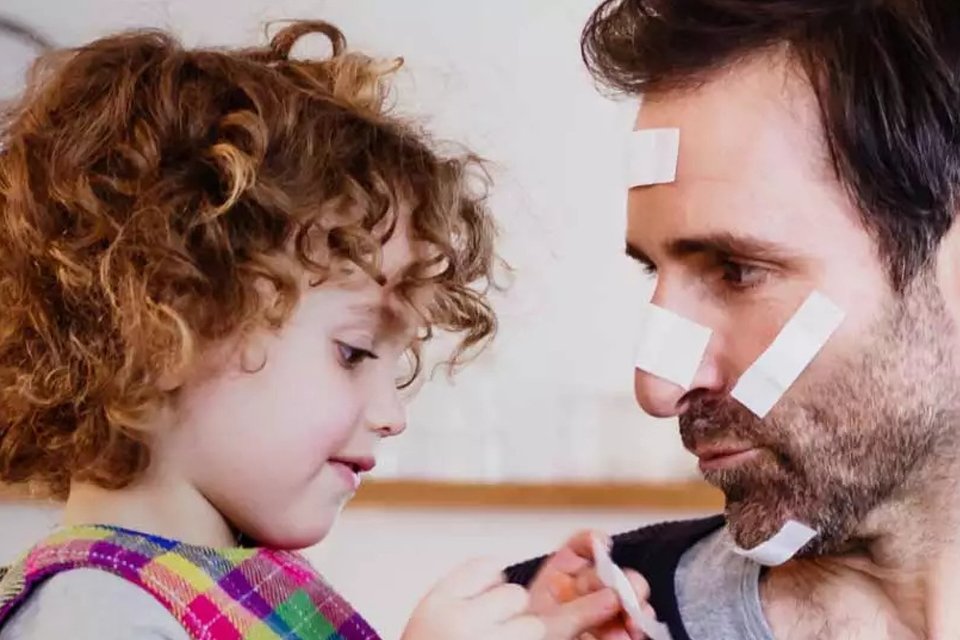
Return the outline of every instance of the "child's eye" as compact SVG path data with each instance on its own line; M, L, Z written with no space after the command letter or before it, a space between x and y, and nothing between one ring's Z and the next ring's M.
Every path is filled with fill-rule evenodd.
M371 351L357 347L352 346L346 343L338 341L336 344L341 365L348 369L352 369L358 366L363 362L367 360L375 360L379 357Z

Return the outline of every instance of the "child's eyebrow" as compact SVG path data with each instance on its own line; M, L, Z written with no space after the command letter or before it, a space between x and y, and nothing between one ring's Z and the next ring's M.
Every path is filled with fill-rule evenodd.
M349 312L362 318L367 319L375 323L379 331L387 333L401 333L405 332L409 323L407 319L395 309L387 305L380 303L360 303L351 305L347 308Z

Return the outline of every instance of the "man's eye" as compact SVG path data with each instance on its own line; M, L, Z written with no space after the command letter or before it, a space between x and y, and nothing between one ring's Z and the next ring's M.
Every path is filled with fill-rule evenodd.
M739 289L748 289L757 286L763 282L767 275L767 271L762 268L733 261L734 260L725 259L720 262L720 266L723 281L727 283L734 288Z
M341 342L337 342L338 355L343 366L351 369L356 367L366 360L375 360L379 357L371 351L357 347Z

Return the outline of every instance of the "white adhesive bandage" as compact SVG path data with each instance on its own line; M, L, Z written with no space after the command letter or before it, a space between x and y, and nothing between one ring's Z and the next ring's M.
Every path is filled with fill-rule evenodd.
M712 334L711 330L655 304L647 303L645 310L644 321L638 343L634 364L637 368L687 389L691 386L702 360Z
M843 321L844 312L821 293L814 291L786 324L777 337L762 355L747 369L730 394L760 418L764 418L809 364Z
M593 537L592 541L594 561L598 577L603 584L616 592L624 609L638 628L652 640L672 640L671 634L665 625L643 611L638 598L629 580L622 570L612 561L606 548L597 538Z
M628 188L654 185L674 182L676 178L679 152L680 130L675 128L637 130L631 133L627 144L626 177Z
M749 551L735 546L734 552L763 565L772 567L781 565L791 559L818 534L816 530L794 520L788 520L776 535Z

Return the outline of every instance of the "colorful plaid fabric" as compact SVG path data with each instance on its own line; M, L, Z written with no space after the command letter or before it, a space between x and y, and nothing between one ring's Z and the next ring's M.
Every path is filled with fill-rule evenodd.
M55 534L32 550L0 578L0 626L42 581L57 573L78 568L92 568L110 572L135 584L151 594L176 617L194 640L379 640L379 636L323 579L300 554L257 548L209 549L113 527L86 526L67 529Z

